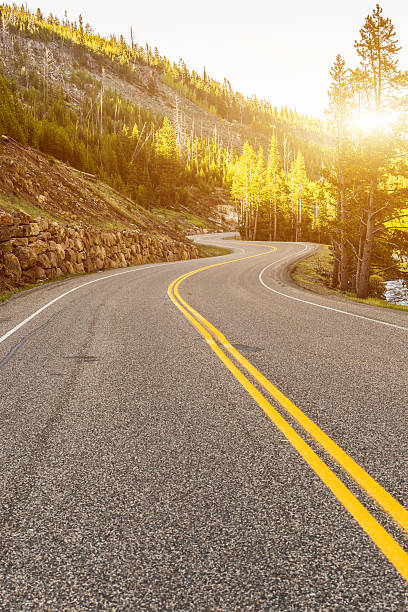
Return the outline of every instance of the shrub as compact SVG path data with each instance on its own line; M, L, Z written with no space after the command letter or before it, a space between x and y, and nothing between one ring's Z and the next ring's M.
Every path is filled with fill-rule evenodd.
M380 275L376 274L371 274L369 281L369 296L384 299L385 287L384 279Z

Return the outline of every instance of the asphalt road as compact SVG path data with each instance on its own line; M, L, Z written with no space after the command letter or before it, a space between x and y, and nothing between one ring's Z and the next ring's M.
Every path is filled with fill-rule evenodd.
M315 247L301 244L278 243L272 248L230 241L234 254L219 258L140 267L79 277L22 293L0 305L0 573L0 610L408 610L408 543L401 522L381 508L363 474L361 485L284 408L289 399L380 485L397 508L408 507L407 339L408 313L319 297L290 284L287 265ZM251 376L218 336L204 339L205 320L211 322L255 369ZM265 405L269 402L306 443L303 457L296 448L295 435L278 428ZM200 322L168 287L180 275L234 259L240 261L212 267L184 279L178 287L180 297L206 319ZM280 403L265 390L259 372L285 396ZM329 474L327 483L317 471L322 459ZM203 241L221 243L220 237L206 236ZM188 320L177 303L195 320ZM46 305L35 317L17 326ZM348 494L355 511L344 501Z

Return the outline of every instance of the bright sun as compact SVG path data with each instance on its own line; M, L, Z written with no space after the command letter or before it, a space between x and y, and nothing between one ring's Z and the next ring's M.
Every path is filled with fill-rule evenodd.
M352 122L356 129L365 134L372 134L387 131L391 126L397 122L399 118L399 114L395 112L379 113L366 111L364 112L357 113L352 117Z

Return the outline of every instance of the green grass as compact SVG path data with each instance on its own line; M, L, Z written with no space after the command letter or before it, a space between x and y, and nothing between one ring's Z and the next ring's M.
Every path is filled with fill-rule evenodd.
M231 253L232 251L228 249L220 247L209 246L209 245L198 244L200 255L202 257L212 257L226 255Z
M319 294L323 295L339 297L343 299L368 305L397 310L408 311L408 306L392 304L380 298L370 297L366 299L357 298L355 294L342 292L338 289L335 289L330 286L330 279L333 267L333 262L331 253L328 245L322 245L318 251L312 255L298 263L292 273L292 279L298 284L304 288Z
M397 310L408 311L408 306L402 305L393 304L384 300L377 298L370 297L366 299L361 299L349 293L345 296L352 301L360 303L392 309Z
M140 220L139 213L143 215L145 211L141 209L141 207L127 199L111 187L99 181L95 184L91 186L98 195L100 197L110 204L109 205L122 215L126 217L132 224L136 222L140 226L144 226L146 225L141 218ZM94 220L92 220L92 224L96 226ZM124 227L116 229L128 229ZM110 225L108 221L106 225Z
M118 231L128 229L126 226L116 221L99 220L95 219L91 219L90 222L93 227L99 230L104 231Z
M197 216L191 213L175 210L159 208L152 211L156 217L161 221L172 221L180 227L184 229L194 226L203 229L211 229L212 226L210 222L203 218Z
M55 221L62 224L66 223L64 220L55 215L48 213L41 208L36 206L31 203L16 197L12 196L8 196L0 195L0 209L2 209L10 212L15 211L22 210L28 214L33 217L42 217L52 221Z
M28 284L21 287L14 288L5 292L0 295L0 303L1 303L19 293L42 286L46 284L57 282L64 280L68 278L73 278L76 276L84 276L82 275L77 275L73 276L61 276L54 279L48 279L32 284Z

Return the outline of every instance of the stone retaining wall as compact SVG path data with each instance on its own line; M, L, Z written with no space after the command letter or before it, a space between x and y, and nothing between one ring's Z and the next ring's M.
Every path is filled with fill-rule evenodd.
M0 275L10 287L25 283L32 283L61 276L87 273L99 270L121 268L151 262L184 260L199 257L197 246L183 242L178 242L165 237L152 237L136 231L125 230L119 231L102 231L92 228L70 227L42 218L33 218L24 212L10 213L0 210Z

